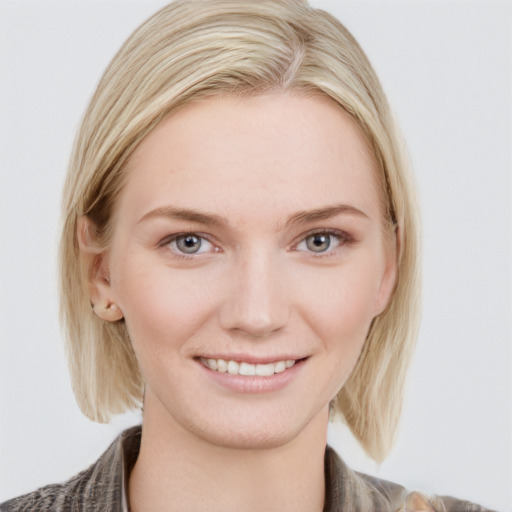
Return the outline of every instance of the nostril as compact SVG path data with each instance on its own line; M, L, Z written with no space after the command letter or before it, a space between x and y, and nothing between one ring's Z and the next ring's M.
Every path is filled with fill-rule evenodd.
M240 332L256 338L267 336L280 330L286 326L289 317L287 305L282 304L266 305L261 303L257 304L251 303L242 299L234 299L232 303L224 305L220 313L220 322L222 327L227 330Z

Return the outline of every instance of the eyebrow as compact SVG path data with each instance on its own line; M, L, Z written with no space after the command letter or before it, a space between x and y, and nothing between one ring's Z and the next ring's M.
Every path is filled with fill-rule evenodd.
M287 220L286 225L287 227L299 224L315 222L316 221L328 219L341 214L344 214L360 216L365 218L369 218L368 215L361 210L353 206L345 204L336 204L312 210L306 210L295 213Z
M192 209L169 207L162 207L151 211L144 215L138 223L140 223L156 217L163 217L194 222L209 226L220 227L227 227L227 221L219 215L207 213Z
M198 210L183 208L177 208L169 206L158 208L147 213L142 218L138 223L141 223L154 218L161 217L189 221L209 226L220 227L228 227L228 221L222 217L215 214L202 212ZM353 206L344 204L336 204L316 209L300 211L290 216L285 223L287 227L328 219L341 214L356 215L361 217L368 218L368 215L361 210Z

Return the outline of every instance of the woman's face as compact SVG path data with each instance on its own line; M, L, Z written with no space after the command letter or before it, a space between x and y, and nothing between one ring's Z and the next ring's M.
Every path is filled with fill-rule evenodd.
M161 122L138 147L128 164L128 178L115 212L113 240L102 261L110 280L99 285L104 299L115 303L121 309L146 383L144 421L175 427L216 445L239 447L271 447L291 441L312 422L327 423L329 403L344 384L358 359L372 319L384 309L394 283L395 237L386 236L373 158L356 123L339 107L325 97L285 93L245 98L219 97L197 102Z

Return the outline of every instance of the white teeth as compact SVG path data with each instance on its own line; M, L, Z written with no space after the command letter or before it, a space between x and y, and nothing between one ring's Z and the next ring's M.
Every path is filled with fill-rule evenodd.
M286 370L286 365L285 361L280 361L275 364L275 368L274 369L275 373L280 373Z
M238 375L239 373L239 369L240 365L236 362L231 360L227 363L227 370L229 374L234 375Z
M227 368L228 366L226 361L222 359L218 359L217 362L217 371L220 372L227 372Z
M255 364L244 362L238 362L231 360L227 361L222 359L211 359L201 358L202 363L211 370L224 373L227 372L232 375L253 376L271 376L278 373L281 373L295 365L296 360L282 360L274 363L260 364Z
M274 374L274 366L273 362L268 364L257 364L256 367L256 375L261 376L270 376Z
M242 375L248 376L252 376L256 374L256 369L254 364L253 364L242 362L239 367L239 374Z

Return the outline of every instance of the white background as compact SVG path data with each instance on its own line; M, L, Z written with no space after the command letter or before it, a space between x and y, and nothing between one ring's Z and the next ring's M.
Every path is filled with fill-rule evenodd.
M511 121L511 3L506 1L317 1L313 3L334 12L361 42L379 74L405 133L420 190L424 222L424 316L417 352L411 372L406 405L399 440L389 459L378 468L365 458L341 426L332 428L329 440L352 466L414 488L466 498L500 510L512 510L511 433L510 213ZM0 7L0 501L42 485L66 479L95 460L123 427L140 421L136 414L117 417L111 425L96 425L81 415L71 394L58 325L55 271L59 197L72 140L81 114L104 67L130 32L165 2L161 1L2 1Z

